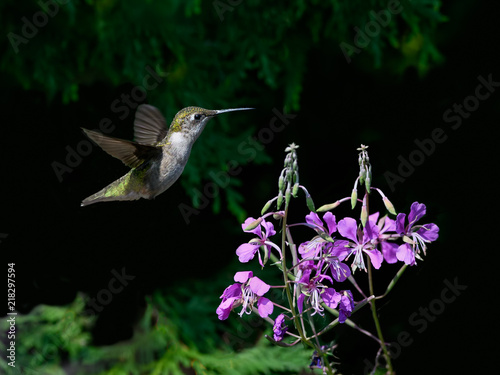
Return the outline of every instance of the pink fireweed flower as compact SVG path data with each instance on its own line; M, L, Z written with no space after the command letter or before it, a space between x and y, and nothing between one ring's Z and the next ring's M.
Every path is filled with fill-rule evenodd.
M396 232L403 236L405 243L399 246L396 255L398 259L408 265L416 265L416 258L422 259L419 255L421 251L425 254L427 248L426 243L434 241L438 238L439 227L434 223L413 226L426 212L426 206L417 202L414 202L411 207L408 217L408 223L405 227L406 214L402 213L398 214L396 221Z
M388 263L392 264L398 261L396 254L398 248L397 244L388 240L388 238L391 236L384 233L391 232L396 232L396 221L391 219L387 216L384 216L378 221L379 213L377 212L369 216L369 220L372 224L376 224L379 230L378 237L376 240L373 240L374 244L380 246L380 249L383 255L383 259Z
M358 268L360 268L366 271L365 261L364 263L363 252L369 256L374 268L379 269L383 260L383 255L374 246L372 240L377 239L379 231L377 226L368 220L364 228L358 228L358 226L355 219L347 217L338 222L338 232L344 237L349 239L354 242L351 245L350 252L345 259L348 259L354 253L354 259L351 265L353 272Z
M318 264L318 268L324 270L329 268L333 278L338 282L342 282L346 280L351 274L351 270L347 265L341 262L348 256L350 250L348 247L350 241L344 240L336 240L325 247L324 256Z
M304 302L309 303L314 311L311 315L317 314L323 316L324 307L320 304L323 302L330 308L336 308L342 296L332 288L330 288L320 283L324 278L332 282L332 280L329 276L323 275L317 275L311 279L311 269L306 269L303 273L298 283L301 285L301 293L297 301L297 305L300 313L302 313Z
M342 292L341 297L339 309L339 323L344 323L347 318L351 316L351 314L355 307L352 294L350 290L346 290Z
M279 314L275 320L273 327L273 332L274 340L278 342L282 340L283 340L284 336L288 329L288 328L285 323L285 318L286 316L282 313L280 314Z
M275 244L268 240L268 238L276 234L272 223L267 222L263 219L256 228L249 230L244 229L257 220L251 217L246 219L242 226L243 230L248 233L252 233L258 236L247 243L240 245L236 251L240 262L246 263L253 259L255 255L261 247L264 248L264 257L262 257L259 251L259 262L263 267L267 260L269 259L272 247L278 250L281 258L281 250Z
M243 313L250 314L254 305L257 304L257 309L260 316L264 318L270 315L273 310L273 305L271 301L263 296L270 289L269 285L265 283L257 277L253 277L252 271L245 271L241 272L237 272L234 277L235 284L233 284L226 288L221 296L222 301L216 311L220 320L225 320L229 315L230 311L239 306L242 305L242 309L239 314L241 318Z
M312 212L306 216L306 221L307 225L315 230L319 234L310 241L307 241L299 245L299 251L303 259L321 256L321 251L333 240L331 236L337 229L335 216L330 212L326 212L323 216L326 226L316 213Z

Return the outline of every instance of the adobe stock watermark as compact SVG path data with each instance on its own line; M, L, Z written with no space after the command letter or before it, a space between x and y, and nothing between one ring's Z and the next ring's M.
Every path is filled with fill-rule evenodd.
M397 173L389 171L384 172L385 179L391 191L394 192L396 184L405 182L414 172L416 167L420 166L435 152L437 145L445 142L448 138L447 131L441 127L437 127L431 131L430 137L421 140L417 138L414 140L415 148L405 157L401 154L396 158L400 162L397 168ZM494 81L491 73L485 78L480 75L476 78L479 82L474 91L474 94L464 98L461 103L455 103L443 113L443 120L453 130L459 129L465 119L468 119L472 113L478 110L481 101L488 99L495 91L500 86L500 82Z
M364 25L362 29L357 26L354 27L355 35L353 41L353 45L342 41L339 45L342 52L348 64L352 62L352 55L361 53L363 49L367 48L373 39L379 35L382 29L388 25L391 22L392 16L397 15L403 11L403 7L398 0L389 0L386 9L383 9L377 12L373 10L369 11L370 20Z
M146 73L143 78L142 85L138 85L132 88L129 93L122 93L120 97L112 102L110 106L111 111L117 115L119 120L123 120L129 116L131 109L135 109L140 104L144 102L147 97L149 91L156 89L164 80L161 76L162 73L158 73L151 66L145 66ZM65 148L67 153L64 162L54 161L50 164L59 182L62 182L64 174L71 173L74 169L80 165L84 157L90 155L93 150L95 143L87 139L83 139L73 147L68 144ZM99 129L94 129L99 131L103 134L110 134L116 127L110 118L104 117L99 122Z
M45 1L41 0L37 2L41 10L34 13L29 19L25 16L21 18L22 25L21 30L22 36L13 32L8 32L7 37L16 55L19 51L19 46L23 44L25 45L37 35L41 28L45 27L51 18L55 17L59 12L60 6L68 4L71 0L51 0Z
M196 208L184 203L179 204L178 208L186 224L190 223L190 219L192 215L198 215L203 209L207 207L212 199L219 195L220 189L224 189L229 186L231 178L240 174L243 168L237 160L231 160L226 163L226 168L216 173L212 171L208 174L211 180L205 184L202 191L195 188L192 189L193 195L199 204L196 205ZM284 114L274 107L272 111L274 115L271 119L268 127L261 128L258 132L256 136L250 136L238 145L237 151L240 155L247 156L246 161L248 163L252 162L257 156L260 151L264 150L265 146L269 144L274 140L275 134L282 132L296 116L295 114Z
M409 325L415 328L416 333L421 334L426 331L430 324L437 320L438 316L443 314L447 306L454 302L469 286L460 284L456 276L451 283L447 278L443 282L445 286L438 297L430 301L426 307L419 306L418 310L411 314L408 319ZM388 349L392 359L397 359L405 348L411 345L414 341L414 333L406 331L400 331L397 337L397 341L389 344ZM371 370L375 369L375 365L365 358L364 361L364 374L369 374Z
M233 10L243 2L243 0L213 0L212 4L221 22L225 21L224 20L224 13L228 11L232 12Z

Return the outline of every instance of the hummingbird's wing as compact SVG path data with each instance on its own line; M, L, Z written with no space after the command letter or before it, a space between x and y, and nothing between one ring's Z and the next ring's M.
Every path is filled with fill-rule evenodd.
M137 109L134 122L134 140L141 144L150 145L154 145L164 139L167 134L167 127L165 119L161 113L156 107L142 103Z
M112 156L121 160L126 165L131 168L135 168L142 164L144 161L160 154L161 152L160 148L153 146L145 145L130 141L107 136L95 131L84 129L82 128L85 134L96 143L105 151Z

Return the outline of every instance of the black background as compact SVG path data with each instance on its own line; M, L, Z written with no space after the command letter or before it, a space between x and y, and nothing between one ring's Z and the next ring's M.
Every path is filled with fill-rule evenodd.
M496 260L497 194L497 131L500 103L500 86L455 130L442 117L446 111L476 92L480 76L500 83L497 17L487 6L477 6L462 22L454 39L442 47L446 62L421 79L411 68L399 79L390 79L383 73L366 75L353 64L347 65L341 55L333 57L319 49L311 51L300 111L283 132L277 133L265 149L275 160L272 165L244 166L240 175L249 214L256 217L265 201L274 195L284 149L288 143L298 142L301 179L319 206L349 194L356 174L357 152L360 143L369 144L374 177L373 185L382 188L390 196L397 209L408 212L410 204L417 200L427 205L427 219L441 226L440 241L431 245L426 260L408 271L387 302L380 305L383 325L398 327L385 334L394 341L400 329L409 332L413 343L402 351L394 363L400 374L428 373L430 363L434 373L463 373L471 367L476 374L493 362L494 348L487 342L498 326L494 309ZM8 234L0 243L3 262L15 262L18 282L18 311L26 313L40 303L61 305L71 302L79 290L93 295L109 281L111 269L125 269L137 280L106 309L105 323L96 338L96 343L110 343L127 336L144 303L144 296L161 286L184 282L194 277L209 277L234 260L234 250L244 238L234 217L224 210L215 218L210 208L202 210L187 226L178 210L179 203L190 204L190 199L178 183L153 201L115 202L80 208L81 200L125 173L127 168L100 150L95 150L59 182L51 166L53 161L65 162L67 144L74 147L85 138L79 128L107 116L111 100L132 87L125 85L116 89L94 86L82 89L80 102L64 106L57 101L46 103L44 93L19 90L3 91L0 105L2 113L1 142L2 168L0 232ZM383 173L389 171L397 173L400 155L407 160L416 147L415 140L428 139L436 128L442 128L448 138L391 192ZM468 287L420 334L407 318L440 297L445 279ZM260 128L268 127L273 115L272 108L281 108L282 102L258 103L257 111L227 115L244 117ZM339 353L355 362L362 361L364 349L349 341ZM97 110L93 113L85 112L89 104Z

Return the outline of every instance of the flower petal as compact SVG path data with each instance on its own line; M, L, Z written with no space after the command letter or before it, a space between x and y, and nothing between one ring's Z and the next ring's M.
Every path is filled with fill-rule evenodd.
M411 206L410 213L408 217L409 225L410 227L417 221L426 214L426 208L425 204L421 204L417 202L414 202Z
M250 260L254 258L255 254L260 246L259 244L252 244L247 243L240 245L236 251L236 255L238 256L240 262L245 263L249 262Z
M334 215L330 212L326 212L324 216L323 215L323 219L326 223L328 227L328 231L330 236L337 230L337 227L335 215Z
M388 263L391 264L396 263L397 261L396 253L398 249L398 245L394 243L386 241L382 241L381 244L381 248L384 260Z
M220 297L224 301L228 299L229 298L236 297L240 297L242 293L241 290L241 284L237 283L236 283L229 286L225 289L223 293ZM236 279L236 274L235 277Z
M252 291L259 296L262 296L269 291L270 287L270 286L261 280L257 277L254 277L250 279L249 286Z
M283 340L284 335L288 329L288 328L285 324L285 315L282 313L276 317L273 327L274 339L274 340L278 342L282 340Z
M405 224L406 214L402 213L399 213L396 218L396 231L398 234L405 233Z
M335 291L336 290L332 288L328 288L327 287L321 295L321 296L325 304L331 308L336 308L341 299L341 294Z
M297 300L297 306L300 314L302 314L303 310L303 304L305 297L306 296L302 293L301 293Z
M370 260L373 265L375 269L379 269L383 260L383 256L381 252L377 250L367 250L363 249L364 252L367 253L370 258Z
M272 223L268 222L267 223L264 219L261 224L265 229L265 238L271 237L272 236L276 234L276 232Z
M310 212L310 214L306 215L305 219L308 224L321 228L323 227L323 223L317 214L313 212Z
M244 232L249 233L253 233L259 236L260 237L262 237L261 230L261 226L259 225L255 228L251 230L247 231L244 229L246 228L252 223L258 220L252 217L248 217L242 225L242 228Z
M238 298L230 298L220 304L216 311L218 315L219 320L223 320L227 319L232 309L234 301Z
M251 271L239 271L241 272L236 272L236 274L234 276L234 281L239 282L244 284L245 283L251 278L253 277L253 272ZM235 285L239 285L237 284L232 284Z
M410 265L415 265L415 258L414 254L410 245L405 243L399 246L397 251L396 253L397 259L404 262L405 264Z
M428 224L426 224L421 227L417 232L424 240L431 242L436 240L439 236L439 228L436 224L432 223Z
M273 312L274 306L270 300L264 297L260 297L258 301L257 306L259 314L262 318L266 318L268 316Z
M342 236L351 240L355 242L356 243L358 243L357 237L356 232L357 234L357 224L355 219L348 217L346 217L339 222L337 228L339 232Z

